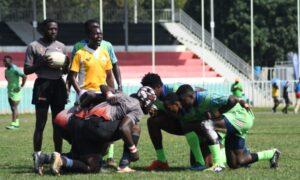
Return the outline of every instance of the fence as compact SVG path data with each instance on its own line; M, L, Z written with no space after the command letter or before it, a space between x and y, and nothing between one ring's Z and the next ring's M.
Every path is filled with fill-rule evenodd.
M89 19L99 19L99 8L97 7L89 8L91 7L70 7L50 8L50 6L47 10L47 18L57 19L59 22L63 22L67 23L70 22L74 23L75 22L82 23ZM33 13L31 8L27 8L19 7L11 8L8 10L4 10L0 6L0 21L24 21L31 22L33 19ZM113 8L115 9L103 9L103 21L107 23L118 22L124 22L125 13L124 9ZM155 9L155 16L156 22L160 22L171 21L172 18L171 9ZM151 9L147 9L139 8L137 12L137 22L142 23L150 23L152 20L152 13ZM129 7L128 12L128 20L130 23L134 23L135 13L133 7ZM37 8L37 21L43 21L43 15L42 8Z
M251 68L249 64L248 64L242 59L228 48L221 42L217 39L215 37L214 42L214 51L232 65L232 66L236 68L246 76L248 76L248 78L251 78ZM176 16L176 20L178 21L187 28L196 36L201 40L202 40L202 28L200 24L195 21L195 20L182 10L179 10ZM211 48L212 44L211 39L211 35L208 31L204 30L204 40L206 47Z
M254 81L254 87L258 87L261 89L257 90L256 89L253 91L261 91L266 98L260 98L254 99L257 107L272 107L273 103L272 94L271 95L272 89L272 85L271 81ZM208 82L190 83L194 88L200 87L215 93L221 94L227 96L231 94L230 90L231 84L226 81L222 82ZM23 94L21 102L19 106L19 113L34 113L34 107L31 103L32 93L32 87L25 87L22 91ZM8 104L6 88L4 87L0 87L0 114L10 113L10 109ZM129 94L137 92L138 88L140 87L139 83L134 84L130 83L131 84L124 84L124 93ZM292 81L289 88L289 95L291 102L295 102L295 95L294 91L295 83L296 82ZM75 91L71 91L69 99L71 101L67 105L67 107L71 107L73 105L76 96ZM251 87L244 86L244 92L248 91L252 91ZM279 86L280 95L280 99L282 99L282 86ZM189 83L189 81L183 83ZM180 82L177 83L181 84Z

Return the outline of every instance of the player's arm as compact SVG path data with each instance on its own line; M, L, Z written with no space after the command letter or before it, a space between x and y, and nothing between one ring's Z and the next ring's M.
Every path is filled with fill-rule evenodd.
M26 50L25 56L24 71L25 75L31 74L36 72L36 70L40 68L42 64L43 63L34 63L34 56L33 47L30 45L29 45Z
M113 69L111 70L113 70L113 74L115 78L118 85L118 90L121 91L122 91L122 83L120 69L118 63L114 63L113 65Z
M69 79L70 83L74 88L77 94L80 94L80 91L81 89L76 79L78 73L80 68L80 54L75 54L74 58L73 58L70 70L68 74Z
M122 85L120 69L118 64L118 60L115 54L114 49L111 43L109 43L107 47L107 49L109 56L111 60L113 73L114 76L118 85L118 90L121 91L122 91Z
M24 76L22 76L21 88L22 86L23 88L26 82L27 78L27 77L25 74Z
M113 77L112 70L106 70L106 76L107 74L106 81L106 82L109 87L114 89L114 81Z

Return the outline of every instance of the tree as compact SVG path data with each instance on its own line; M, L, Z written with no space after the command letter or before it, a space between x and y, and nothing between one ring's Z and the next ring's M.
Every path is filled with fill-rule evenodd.
M266 0L254 0L254 11L255 57L255 64L265 66L273 66L276 61L282 61L286 59L287 52L292 51L296 51L297 45L297 17L296 0L276 0L272 1ZM216 38L220 39L225 44L246 61L250 62L250 1L238 0L225 0L221 1L215 1L215 9ZM200 15L201 15L200 0L197 1L193 0L188 0L184 8L196 21L201 22ZM209 1L205 1L206 4L205 11L206 30L209 28L210 15L209 8Z

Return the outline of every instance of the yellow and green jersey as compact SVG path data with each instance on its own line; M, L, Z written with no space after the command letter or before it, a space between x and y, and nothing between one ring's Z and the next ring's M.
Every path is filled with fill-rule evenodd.
M112 69L112 66L110 58L108 52L104 49L98 48L95 50L92 49L87 46L85 46L85 47L77 51L73 59L73 61L71 67L71 71L77 72L78 74L78 79L80 88L87 90L91 90L96 92L100 92L100 85L105 85L106 83L106 71Z

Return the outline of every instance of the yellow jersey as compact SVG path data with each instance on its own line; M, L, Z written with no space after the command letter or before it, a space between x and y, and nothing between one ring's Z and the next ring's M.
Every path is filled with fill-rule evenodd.
M272 87L272 97L278 97L279 95L279 88L275 87Z
M77 51L74 57L72 63L71 68L70 70L78 73L78 81L80 88L97 92L100 92L100 85L105 85L106 83L106 71L112 69L112 66L110 58L108 51L104 49L98 48L94 50L90 48L86 45L85 47Z

